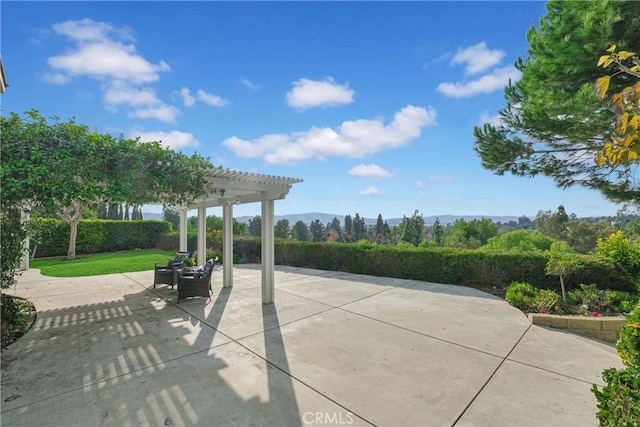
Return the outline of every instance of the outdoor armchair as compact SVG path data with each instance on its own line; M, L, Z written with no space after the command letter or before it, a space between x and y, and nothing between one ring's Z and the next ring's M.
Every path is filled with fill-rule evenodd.
M191 269L179 269L177 278L178 294L178 304L180 299L198 296L210 298L212 290L211 285L211 279L216 259L209 259L203 268L195 270Z
M177 268L182 266L184 261L189 258L190 254L189 252L177 252L175 258L171 260L168 260L167 265L159 265L156 263L154 267L154 280L153 287L155 288L156 284L170 284L172 289L176 283L177 273Z

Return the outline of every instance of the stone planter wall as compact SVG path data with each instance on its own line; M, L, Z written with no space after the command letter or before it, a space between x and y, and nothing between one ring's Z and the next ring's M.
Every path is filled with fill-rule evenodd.
M617 341L626 322L624 316L598 317L591 317L529 313L528 317L531 323L536 325L568 330L570 332L585 336L594 338L613 343Z

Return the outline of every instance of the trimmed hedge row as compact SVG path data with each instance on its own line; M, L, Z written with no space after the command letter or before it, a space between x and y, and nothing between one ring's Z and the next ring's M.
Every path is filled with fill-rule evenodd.
M108 220L81 220L78 226L78 233L76 243L76 253L86 253L109 252L125 250L153 248L160 237L168 233L171 226L169 222L156 220L134 221ZM30 223L34 231L34 235L31 240L31 249L37 243L36 257L42 257L66 255L69 243L70 229L69 224L61 220L50 218L33 218Z
M158 239L155 246L156 248L166 250L178 250L179 246L179 239L180 235L179 231L171 231ZM222 250L222 243L223 239L221 230L214 230L206 234L206 248L214 250ZM187 250L196 250L197 246L197 232L195 231L187 233Z
M378 245L334 243L318 243L276 239L275 244L275 264L355 273L460 285L472 287L505 286L513 282L528 282L542 288L558 288L558 278L544 274L548 258L545 254L523 253L504 253L448 248L419 248ZM179 233L170 231L170 223L165 221L152 221L82 220L79 224L76 253L93 253L155 247L168 250L177 250L179 246ZM638 290L635 281L630 277L612 260L586 255L581 255L585 267L564 280L569 290L581 284L597 284L600 288L634 292ZM36 240L38 247L36 255L40 257L65 255L68 247L69 225L63 221L55 219L33 219L32 223L37 231ZM236 238L234 242L234 258L243 263L260 263L261 247L260 238ZM221 249L221 232L215 231L207 234L207 248ZM191 233L188 237L188 248L195 249L197 245L197 236Z
M474 287L504 286L517 281L528 282L542 288L558 288L560 279L545 274L545 267L549 257L543 254L515 253L502 253L450 248L412 248L381 245L361 245L357 244L301 242L275 239L275 264L283 265L409 279ZM600 288L637 292L637 286L632 278L623 273L615 261L588 255L582 255L585 268L566 278L565 283L570 290L582 283L587 284L596 283ZM245 238L234 241L234 254L247 262L260 262L260 238L250 239Z

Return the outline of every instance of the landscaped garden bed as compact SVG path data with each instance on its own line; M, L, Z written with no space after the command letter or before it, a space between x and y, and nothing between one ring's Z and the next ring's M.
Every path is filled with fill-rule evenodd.
M626 292L598 288L596 284L586 285L581 285L576 289L569 291L566 296L566 300L556 291L549 289L541 289L524 282L514 282L507 288L505 298L510 304L518 308L527 314L532 313L570 315L593 317L610 316L615 316L631 312L640 299L639 295Z
M0 317L1 319L1 348L3 349L7 346L15 341L26 333L31 327L35 321L36 315L35 307L32 302L26 299L10 295L2 294L1 299L2 308Z

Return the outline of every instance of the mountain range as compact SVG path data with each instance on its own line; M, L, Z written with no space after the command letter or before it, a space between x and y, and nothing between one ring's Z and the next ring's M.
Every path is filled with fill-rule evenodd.
M441 225L452 223L459 219L463 219L467 222L476 219L489 218L495 223L499 222L506 223L513 221L517 222L519 217L515 216L494 216L472 215L450 215L425 216L423 217L427 226L432 226L436 219L439 219ZM317 219L324 225L332 221L334 217L338 218L343 225L344 223L345 215L341 215L322 213L307 213L284 215L275 215L275 222L281 219L287 219L292 227L298 220L308 224ZM404 218L392 218L388 219L383 217L383 220L390 226L401 224ZM373 225L377 223L377 218L364 218L366 225ZM242 216L235 219L240 222L248 223L252 216Z
M515 216L494 216L472 215L447 215L424 216L425 224L430 227L438 218L442 226L452 223L459 219L463 219L468 222L475 219L489 218L495 223L499 222L506 223L513 221L517 222L519 217ZM298 221L303 221L306 225L317 219L324 225L332 221L334 217L338 218L341 224L344 224L345 215L312 212L307 213L284 215L275 215L275 222L281 219L287 219L291 227ZM160 213L143 212L143 218L148 220L155 219L163 220L163 215ZM402 222L403 218L390 218L392 219L382 218L390 226L398 225ZM254 216L241 216L236 218L237 222L248 223ZM366 225L373 225L377 223L377 218L364 218Z

